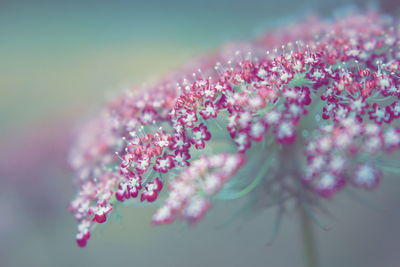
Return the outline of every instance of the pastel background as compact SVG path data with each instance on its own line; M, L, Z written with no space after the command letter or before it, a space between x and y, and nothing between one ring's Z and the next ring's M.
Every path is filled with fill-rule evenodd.
M275 212L273 208L245 220L239 219L221 228L227 218L235 212L238 202L220 203L209 213L204 221L195 227L179 224L153 228L149 223L154 207L122 206L108 224L97 228L87 248L78 248L74 243L75 224L66 207L75 192L72 181L72 175L65 161L75 123L89 114L95 114L109 96L130 85L152 80L178 68L190 59L212 51L224 42L251 39L268 29L294 21L314 12L324 15L330 15L361 6L380 7L386 12L399 16L400 2L387 0L382 2L313 0L307 1L284 0L224 1L211 0L187 1L0 1L0 266L155 266L171 267L186 266L302 266L302 249L296 214L289 214L282 222L278 236L272 245L267 245L273 231ZM344 192L325 204L330 213L318 215L330 231L317 230L321 266L331 267L342 266L400 266L400 177L389 177L376 192L355 196Z

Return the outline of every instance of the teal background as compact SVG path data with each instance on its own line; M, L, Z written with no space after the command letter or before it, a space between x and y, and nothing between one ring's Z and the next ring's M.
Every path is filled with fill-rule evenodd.
M287 24L312 13L330 15L367 6L381 7L384 11L396 15L400 4L396 1L369 2L365 1L296 1L292 0L218 1L39 1L4 1L0 1L0 266L162 266L167 267L190 266L302 266L302 248L296 212L284 217L278 237L272 245L266 245L272 234L276 211L272 209L259 212L251 218L239 219L225 227L219 227L238 208L239 202L222 202L216 205L204 221L194 227L178 224L155 228L148 223L155 207L122 206L108 224L97 228L87 248L81 249L75 245L74 238L76 225L66 209L68 202L75 194L70 171L64 161L71 138L70 133L75 123L87 114L94 114L105 102L107 97L131 85L155 79L182 66L185 62L215 49L224 42L253 39L267 29ZM389 177L376 192L360 193L362 201L356 201L344 192L326 204L330 214L319 214L320 219L330 230L317 229L318 245L322 266L331 267L342 266L400 266L400 229L399 191L400 181L397 177Z

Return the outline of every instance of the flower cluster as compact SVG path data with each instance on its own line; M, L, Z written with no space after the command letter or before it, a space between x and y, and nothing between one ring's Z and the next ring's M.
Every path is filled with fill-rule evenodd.
M334 125L329 125L319 129L319 133L313 140L309 142L306 151L308 163L305 169L306 173L303 178L304 182L308 183L316 192L325 197L329 197L345 185L347 181L351 182L354 186L369 189L373 189L379 184L382 174L379 168L379 160L392 150L400 147L400 128L388 128L384 129L377 124L373 123L364 123L356 118L349 117L340 121ZM350 157L353 159L349 162Z
M210 205L207 196L215 195L222 187L225 181L234 175L238 169L242 166L244 159L242 155L231 155L224 153L206 157L204 156L192 163L190 167L181 172L170 184L170 193L163 206L157 211L153 217L153 223L160 224L171 222L180 214L182 218L192 222L197 221L203 217Z
M138 198L142 201L154 202L161 196L163 186L170 192L153 218L155 224L169 223L180 217L192 223L201 219L227 181L240 180L239 184L250 184L243 192L253 191L260 182L279 179L295 179L299 186L289 189L293 197L299 197L303 191L323 197L330 197L347 184L366 189L375 189L385 172L396 170L400 166L389 166L388 155L393 155L400 146L400 128L397 120L400 116L400 46L399 33L390 19L372 14L352 15L336 21L308 20L277 31L272 31L252 43L230 45L194 64L199 69L188 68L172 75L150 87L130 89L111 102L101 115L86 126L71 153L71 164L78 174L79 193L69 207L79 222L77 241L78 245L85 246L95 223L104 223L116 203ZM254 170L250 154L266 161L270 158L278 161L270 171L263 169L254 181L252 175L234 175L239 170Z

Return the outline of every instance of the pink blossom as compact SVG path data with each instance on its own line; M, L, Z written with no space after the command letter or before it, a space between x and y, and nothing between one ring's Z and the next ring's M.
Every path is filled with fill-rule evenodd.
M181 219L193 224L203 218L215 200L240 198L252 192L261 201L271 202L271 198L277 194L283 199L293 199L301 203L307 202L314 207L317 199L331 198L342 189L349 186L370 190L375 189L386 173L400 171L400 166L389 159L400 146L399 107L400 89L400 37L390 21L374 13L356 14L333 21L312 19L270 32L250 43L227 46L191 66L167 77L149 88L131 88L112 101L97 117L84 126L71 152L71 165L77 173L78 194L69 207L79 224L77 239L78 245L85 246L94 224L105 222L117 200L121 202L139 196L141 201L157 201L163 203L152 218L153 224L162 224ZM161 195L162 188L169 193L165 196Z

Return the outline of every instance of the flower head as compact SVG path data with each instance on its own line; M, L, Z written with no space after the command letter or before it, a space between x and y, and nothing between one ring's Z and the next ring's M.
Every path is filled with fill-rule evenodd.
M253 192L262 199L270 199L278 193L282 199L291 199L301 202L331 197L347 185L370 190L376 188L386 171L400 171L400 166L386 161L400 146L399 105L400 41L391 21L372 13L345 17L337 21L308 20L277 31L270 32L252 43L225 47L197 64L200 69L195 72L190 68L174 74L147 89L131 88L111 103L100 116L86 126L71 153L71 163L78 175L79 193L69 207L79 222L77 241L80 246L85 246L94 224L103 223L115 204L140 196L141 201L153 202L161 198L163 203L152 218L154 224L169 223L179 219L194 223L204 217L214 200L239 198ZM161 193L163 187L169 192L165 198Z

